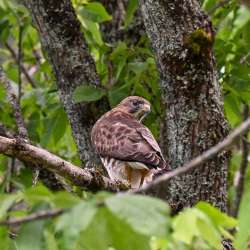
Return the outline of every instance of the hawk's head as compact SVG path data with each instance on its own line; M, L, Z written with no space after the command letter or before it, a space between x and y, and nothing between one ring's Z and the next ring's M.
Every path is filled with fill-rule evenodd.
M137 96L129 96L120 102L120 104L118 104L117 108L121 109L122 111L130 114L140 121L142 121L145 117L150 111L150 104L148 101L141 97Z

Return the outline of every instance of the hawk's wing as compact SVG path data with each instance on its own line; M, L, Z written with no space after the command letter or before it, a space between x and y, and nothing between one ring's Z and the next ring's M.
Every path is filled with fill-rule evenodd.
M148 168L165 167L166 163L162 155L160 148L149 129L129 115L121 112L110 112L109 114L99 120L93 128L91 136L92 142L96 150L101 157L106 157L118 159L123 161L138 162L144 163Z

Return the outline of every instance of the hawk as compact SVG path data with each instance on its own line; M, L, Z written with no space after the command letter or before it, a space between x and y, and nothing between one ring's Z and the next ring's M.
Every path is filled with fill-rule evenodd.
M122 101L114 108L102 116L95 124L91 132L91 141L95 150L100 157L103 164L108 173L109 177L113 180L122 181L122 182L126 181L132 188L137 188L152 180L153 175L157 172L157 169L168 169L160 148L149 129L141 123L144 118L150 111L150 103L142 97L136 96L129 96Z

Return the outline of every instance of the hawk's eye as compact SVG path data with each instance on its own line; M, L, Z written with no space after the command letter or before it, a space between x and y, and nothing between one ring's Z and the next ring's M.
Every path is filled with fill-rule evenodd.
M134 107L138 107L140 103L139 102L138 100L134 100L133 99L132 104Z

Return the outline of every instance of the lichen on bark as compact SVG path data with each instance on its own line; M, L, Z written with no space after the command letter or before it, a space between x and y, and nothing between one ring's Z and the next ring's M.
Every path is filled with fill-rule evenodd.
M217 77L216 66L212 50L213 36L212 26L206 14L202 11L198 1L182 0L169 1L159 0L140 0L140 7L144 20L145 27L155 53L157 63L161 78L162 100L166 110L161 137L164 147L164 151L172 168L179 167L223 139L228 134L228 126L223 113L223 108L219 83ZM208 162L203 167L181 177L174 178L168 186L161 185L154 191L154 195L166 199L176 211L188 206L192 206L200 200L205 200L225 211L226 207L226 186L228 155L224 152Z
M53 0L24 0L25 5L30 10L34 25L39 32L43 49L52 66L56 79L59 94L61 101L68 116L71 126L73 135L76 142L81 161L86 165L96 157L90 145L90 129L97 118L105 109L105 105L102 101L102 108L100 103L92 104L83 103L77 104L73 103L72 94L76 87L86 84L91 84L98 87L101 83L97 74L94 61L89 52L86 42L80 29L80 25L70 0L55 1ZM94 108L99 112L92 112Z

